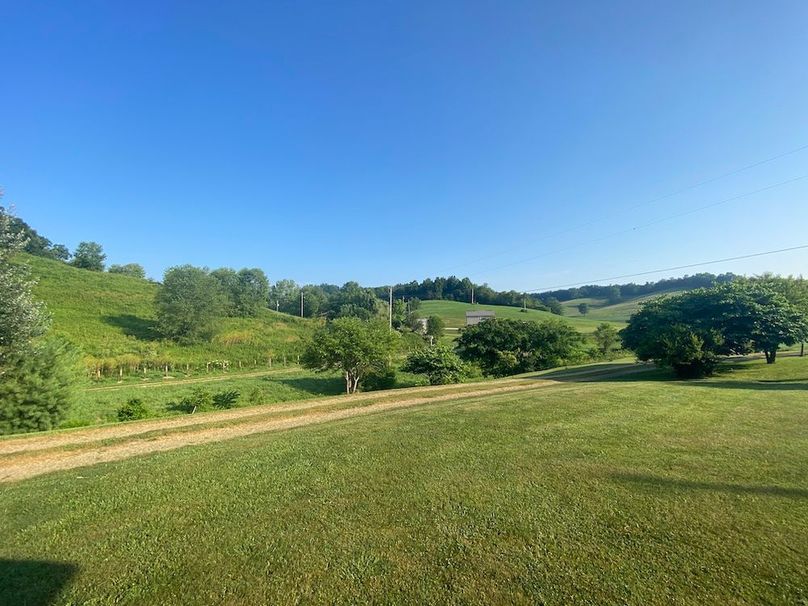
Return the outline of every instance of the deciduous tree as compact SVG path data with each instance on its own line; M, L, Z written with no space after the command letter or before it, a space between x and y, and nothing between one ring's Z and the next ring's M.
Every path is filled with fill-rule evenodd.
M428 378L431 385L438 385L458 383L461 379L465 371L465 366L457 354L449 346L438 344L433 346L419 349L411 352L402 368L403 371L418 374L425 374Z
M347 393L353 393L357 391L366 377L373 373L381 373L386 371L396 346L398 333L389 330L387 326L377 321L365 321L355 317L346 317L333 320L317 330L307 346L301 359L303 366L316 371L338 370L344 374Z
M139 264L135 263L123 264L125 265L116 264L110 265L107 271L114 274L122 274L141 279L145 279L146 276L144 268Z
M565 322L558 320L551 320L539 323L506 319L490 319L476 325L470 326L463 330L457 342L458 354L464 360L478 364L486 375L503 376L548 368L560 365L576 356L582 340L581 335Z
M95 242L80 242L73 254L73 258L70 263L75 267L94 271L104 271L104 264L106 256L101 245Z
M219 282L206 269L186 265L171 268L166 271L163 282L156 295L157 321L157 329L164 337L184 342L194 342L208 337L213 330L216 319L223 313L224 299Z

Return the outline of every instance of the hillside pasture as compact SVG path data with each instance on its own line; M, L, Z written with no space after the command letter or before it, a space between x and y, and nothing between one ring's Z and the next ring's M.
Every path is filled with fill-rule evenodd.
M639 309L642 302L662 296L677 294L684 291L672 291L624 299L618 303L610 304L607 299L585 298L573 299L562 303L565 316L571 318L584 318L600 322L621 323L627 323L631 315ZM577 306L582 303L587 303L589 307L588 313L584 315L580 314Z
M488 305L482 305L451 301L433 300L435 301L422 301L416 314L422 317L436 315L442 317L448 328L463 328L466 322L465 315L467 311L494 311L497 318L534 321L538 322L548 320L562 320L568 322L577 330L583 333L591 333L603 320L587 317L575 317L559 316L546 311L528 309L524 311L520 308L506 306ZM621 321L609 321L620 329L626 324Z
M299 354L302 341L313 332L316 322L264 309L254 318L221 318L210 340L198 344L183 345L161 339L155 330L155 312L154 299L159 285L152 282L123 275L77 269L63 263L23 254L20 261L29 265L37 282L34 290L35 296L45 302L53 320L52 329L54 334L65 337L81 349L88 369L97 370L100 375L136 374L145 366L154 371L168 365L171 371L191 373L206 372L212 367L268 367L271 356L277 364L286 356L289 362Z

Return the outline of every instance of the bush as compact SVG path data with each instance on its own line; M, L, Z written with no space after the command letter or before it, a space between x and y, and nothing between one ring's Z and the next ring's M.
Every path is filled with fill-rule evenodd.
M4 434L53 429L63 420L74 398L78 364L78 355L74 348L65 342L53 339L38 343L28 350L16 353L6 358L0 383L0 434Z
M146 418L150 413L145 404L138 398L131 398L122 406L117 410L117 417L119 421L128 421Z
M213 399L209 391L198 388L194 388L190 395L184 397L177 403L169 403L168 408L190 414L200 411L210 409L213 403Z
M427 318L427 323L426 334L433 337L434 339L438 339L444 335L445 329L445 324L442 318L436 315L432 315Z
M235 406L240 396L239 391L232 390L220 392L214 395L212 401L214 407L221 409L229 409Z
M391 389L396 386L397 379L395 370L391 368L373 370L362 382L362 387L367 391L375 391Z
M464 365L458 356L448 346L440 344L432 347L416 351L410 354L402 370L418 374L426 374L431 385L439 385L455 383L460 381L465 371Z
M583 337L565 322L557 320L550 320L538 323L528 321L505 319L490 319L475 325L466 327L457 341L457 352L461 359L478 365L485 374L491 376L503 376L546 369L579 360L581 356L580 347Z

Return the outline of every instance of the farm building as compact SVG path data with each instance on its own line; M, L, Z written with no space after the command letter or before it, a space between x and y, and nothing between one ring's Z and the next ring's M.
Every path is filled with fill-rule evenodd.
M469 326L478 324L482 321L487 319L491 319L495 317L495 312L482 310L483 311L469 311L465 313L466 321L466 326Z

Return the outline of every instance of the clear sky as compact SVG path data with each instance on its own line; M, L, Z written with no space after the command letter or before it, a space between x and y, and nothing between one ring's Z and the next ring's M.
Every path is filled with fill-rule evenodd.
M111 263L140 262L154 278L175 264L264 268L272 280L288 277L304 282L383 284L452 273L500 288L525 290L808 244L808 177L808 138L808 2L789 2L556 2L386 1L346 2L18 2L0 0L0 183L19 214L47 237L73 248L81 239L101 242ZM708 271L808 273L808 250L704 267ZM697 187L691 186L783 154L780 158Z

